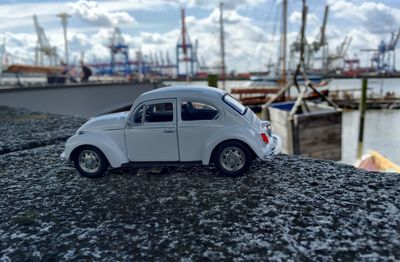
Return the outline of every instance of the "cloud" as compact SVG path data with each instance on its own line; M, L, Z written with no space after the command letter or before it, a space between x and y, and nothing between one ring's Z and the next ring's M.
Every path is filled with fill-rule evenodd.
M255 22L249 17L242 15L235 10L225 10L224 15L224 23L226 58L228 70L233 70L245 71L251 68L258 68L259 64L265 65L269 56L273 56L275 49L271 42L267 43L271 36L261 28L253 23ZM190 15L187 20L187 29L192 41L199 40L199 52L198 56L204 58L208 65L217 65L220 63L219 22L219 10L217 6L207 17L200 19Z
M92 42L86 34L82 33L70 33L68 36L68 44L70 49L89 48L91 47Z
M11 18L30 17L34 14L40 16L49 15L53 15L58 13L62 11L67 11L67 5L53 1L52 2L48 2L20 3L14 3L10 4L10 3L5 4L5 3L0 4L0 18Z
M213 9L219 5L221 1L219 0L165 0L168 2L176 4L180 6L184 6L192 8L193 7L198 7L206 9ZM228 0L230 1L225 1L223 6L225 10L230 10L241 9L245 8L252 7L266 3L266 0Z
M105 8L110 11L129 11L133 10L138 11L136 10L145 11L150 11L159 10L167 6L173 6L177 7L177 4L169 1L167 0L102 0L101 5Z
M258 69L265 70L265 65L269 57L275 57L276 49L271 41L271 36L261 28L255 25L253 20L249 17L242 15L235 10L229 9L224 12L225 29L226 57L227 65L229 70L233 70L244 71ZM199 18L192 16L187 16L187 28L192 41L199 40L199 58L203 57L208 65L218 65L220 61L219 26L219 11L217 6L204 18ZM82 31L76 28L70 28L68 35L70 51L70 61L79 61L81 51L85 51L85 58L89 61L94 61L94 56L98 62L109 62L110 55L108 45L113 32L111 28L98 28L94 33ZM180 26L176 26L178 27L165 32L149 32L143 31L136 35L129 34L122 29L123 36L130 49L130 53L131 59L134 59L134 53L140 48L145 55L163 52L164 56L168 51L171 59L174 62L176 44L180 35ZM29 57L33 63L34 53L34 46L36 42L36 38L35 34L27 34L23 37L16 34L11 34L15 38L16 46L21 53L17 55L25 58L27 63ZM58 29L47 33L52 46L57 46L60 57L64 55L62 30ZM101 13L114 14L110 11Z
M375 1L362 1L358 4L347 0L327 0L330 7L331 15L328 22L328 29L327 33L329 44L329 49L334 50L346 36L352 36L352 42L347 56L353 57L356 54L361 60L362 66L369 66L371 56L371 52L362 52L361 49L372 49L377 48L381 40L388 41L391 32L398 30L400 22L400 8Z
M143 43L152 44L162 44L167 43L167 40L161 34L157 33L142 32L140 35L140 38Z
M293 11L289 17L289 22L300 26L302 18L302 13L299 11ZM311 13L308 13L307 16L307 26L320 26L320 23L318 18L315 14Z
M293 24L296 24L301 23L302 17L302 13L299 11L293 11L289 17L289 22Z
M84 0L79 0L78 2L67 4L72 10L73 14L77 15L83 20L97 26L116 26L122 24L137 24L136 20L130 15L126 12L111 12L104 8L98 3L96 1Z
M93 42L96 42L104 45L108 45L111 43L111 39L114 32L114 29L110 28L100 28L96 33L90 36L90 40Z
M359 8L366 18L363 22L363 24L370 32L375 34L388 33L398 28L400 23L400 10L388 6L381 3L365 2Z
M0 34L0 39L4 40L5 35L6 43L6 51L9 57L10 63L33 63L34 61L35 51L36 35L32 34L22 33L18 34L7 33L3 34Z
M9 5L0 4L0 42L5 31L11 30L15 33L7 33L7 51L11 56L12 62L32 63L34 59L34 51L36 40L31 15L26 10L37 12L41 24L45 29L51 45L57 47L61 58L65 52L61 25L59 19L54 15L62 11L75 12L68 27L68 35L70 51L70 61L79 61L81 51L85 51L85 57L89 63L96 57L97 62L110 63L110 51L108 47L113 31L111 26L120 25L125 42L129 45L130 58L134 59L136 51L140 48L145 55L169 52L171 60L174 60L176 44L180 35L180 26L178 21L162 28L155 28L156 15L167 15L159 12L178 12L181 3L190 8L186 19L188 32L192 41L199 40L198 58L203 58L209 66L220 64L219 21L218 0L190 0L186 1L172 0L124 0L106 1L73 0L68 9L66 4L54 4L50 2L9 4ZM360 52L360 49L376 48L381 40L390 37L389 31L397 30L400 23L399 9L388 4L379 3L371 0L357 3L346 0L328 0L331 5L326 34L328 38L330 52L334 52L346 36L353 36L353 41L350 47L349 56L355 53L362 55L365 63L369 61L370 53ZM270 31L265 29L259 18L251 16L252 12L243 11L247 6L254 7L264 3L268 0L226 0L224 8L226 59L228 70L246 71L251 70L266 70L265 66L270 57L272 62L276 62L279 48L278 31L273 40ZM310 43L318 33L323 12L322 6L314 6L308 15L307 34ZM301 15L299 8L294 3L289 19L288 43L294 41L298 34ZM151 22L145 22L135 30L127 30L129 26L137 23L127 11L140 10L143 15L152 16ZM204 9L210 10L208 15L204 16ZM203 9L198 17L198 8ZM10 16L15 11L15 18ZM277 1L268 1L275 4ZM46 9L48 3L50 8Z
M331 9L334 17L346 20L354 27L362 26L371 33L376 34L386 34L391 32L397 29L400 23L400 10L384 4L382 3L370 2L372 1L367 2L365 1L358 5L345 0L330 0Z

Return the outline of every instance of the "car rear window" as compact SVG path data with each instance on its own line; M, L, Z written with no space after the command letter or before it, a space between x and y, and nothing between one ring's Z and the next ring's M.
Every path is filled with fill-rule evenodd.
M241 103L231 96L227 94L223 96L223 101L233 108L236 111L242 115L244 115L246 111L246 107L241 104Z
M181 103L181 119L184 121L210 120L213 120L218 118L218 110L214 107L210 105L200 102L189 101L185 101Z

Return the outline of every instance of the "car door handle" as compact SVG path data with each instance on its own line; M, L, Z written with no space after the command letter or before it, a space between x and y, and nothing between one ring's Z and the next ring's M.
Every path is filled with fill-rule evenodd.
M176 131L174 130L168 129L164 129L164 133L173 133Z

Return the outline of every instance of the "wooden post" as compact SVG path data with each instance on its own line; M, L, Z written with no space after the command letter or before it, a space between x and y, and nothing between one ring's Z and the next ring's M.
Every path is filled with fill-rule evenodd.
M287 8L288 2L287 0L283 0L282 18L283 24L282 23L281 42L281 61L282 65L281 80L284 86L286 83L286 76L287 72L286 68L287 42Z
M211 74L207 75L208 86L213 87L219 88L218 87L218 76L215 74Z
M360 104L360 120L359 131L358 142L357 157L361 159L363 148L364 126L365 119L366 101L367 97L367 93L368 79L366 78L365 77L362 81L362 94Z

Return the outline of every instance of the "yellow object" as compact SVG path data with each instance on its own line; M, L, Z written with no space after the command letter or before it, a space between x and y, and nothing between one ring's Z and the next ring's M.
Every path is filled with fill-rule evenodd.
M400 167L377 152L375 151L368 151L368 153L362 157L361 161L356 165L356 167L370 171L394 172L399 173L400 173Z

